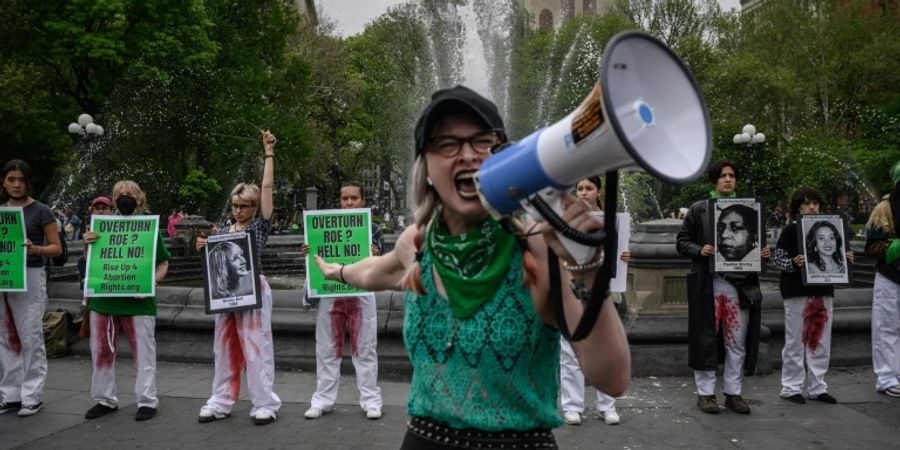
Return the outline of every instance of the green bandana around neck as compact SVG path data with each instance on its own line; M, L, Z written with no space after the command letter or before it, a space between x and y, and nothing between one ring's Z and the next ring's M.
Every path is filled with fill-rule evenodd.
M502 229L494 219L489 218L475 229L453 236L445 226L438 211L428 231L427 249L432 255L435 266L445 289L453 315L458 319L466 319L472 316L482 304L493 297L507 272L517 244L516 237Z
M709 192L710 198L736 198L736 191L735 191L728 195L721 195L714 189L713 189Z

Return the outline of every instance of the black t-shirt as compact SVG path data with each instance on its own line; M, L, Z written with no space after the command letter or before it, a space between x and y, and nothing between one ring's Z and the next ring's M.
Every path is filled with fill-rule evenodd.
M56 220L50 208L46 205L35 200L30 204L23 208L26 236L34 245L47 245L43 230L43 226ZM44 257L37 255L27 255L27 267L32 268L39 268L44 266ZM4 206L9 206L8 203Z
M780 289L783 298L814 296L834 296L834 285L817 285L805 286L802 281L802 276L801 269L794 266L794 272L782 271L780 277ZM798 241L797 225L795 221L786 227L781 234L777 244L777 248L785 251L792 258L800 254L800 244Z

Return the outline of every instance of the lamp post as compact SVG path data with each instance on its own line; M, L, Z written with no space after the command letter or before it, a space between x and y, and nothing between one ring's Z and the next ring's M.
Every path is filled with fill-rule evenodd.
M747 175L746 177L748 189L750 193L754 193L752 181L752 162L751 149L754 144L760 144L765 142L765 135L762 133L758 133L755 126L751 124L747 124L742 128L742 132L734 135L733 142L738 145L744 145L747 158Z
M101 126L95 123L93 117L88 114L84 113L79 115L77 121L69 124L67 130L77 142L80 138L89 142L99 138L105 134L105 129ZM100 155L98 159L94 164L95 170L98 175L96 179L98 191L106 191L106 186L105 179L108 172L107 161L104 155ZM84 149L87 156L90 152L89 145ZM87 160L85 155L85 165Z
M77 122L70 123L67 128L69 133L73 135L73 137L81 136L90 137L96 137L103 136L105 132L104 128L101 126L96 124L90 115L85 113L80 115L77 120Z

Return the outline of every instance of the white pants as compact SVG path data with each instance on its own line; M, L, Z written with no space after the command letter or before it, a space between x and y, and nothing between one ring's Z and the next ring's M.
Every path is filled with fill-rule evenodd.
M47 362L43 330L43 317L47 301L46 284L46 275L43 268L27 268L26 272L28 291L20 293L0 293L0 372L0 402L20 402L27 406L42 403L43 392L47 373Z
M569 342L560 337L560 399L562 410L566 412L573 412L584 413L585 380L577 359ZM605 412L615 408L615 398L597 390L597 398L596 407L598 411Z
M251 416L261 413L275 414L281 406L281 400L273 391L275 370L273 337L271 328L272 294L265 277L261 277L262 307L257 309L217 314L215 319L214 346L215 364L212 395L205 405L219 412L228 414L239 397L242 370L246 367L249 395L252 403Z
M794 297L784 299L785 325L785 343L782 353L782 396L802 394L804 379L808 377L807 394L814 397L827 391L827 384L823 379L828 370L830 361L831 331L833 316L833 296L821 296L819 297Z
M356 374L357 387L360 393L359 404L363 410L381 409L383 404L380 390L377 385L378 363L376 351L377 343L377 323L375 299L374 293L356 297L321 298L318 307L316 329L317 388L311 399L311 406L325 410L330 410L336 401L340 379L340 366L343 353L345 331L349 334L352 360Z
M880 274L876 273L873 292L873 299L871 321L873 368L877 378L876 385L876 390L881 391L900 384L900 286Z
M716 322L715 326L718 333L722 333L726 351L726 358L723 376L724 392L730 395L740 395L743 375L743 369L746 353L745 344L748 322L748 311L740 309L737 292L733 285L719 276L713 276L713 282ZM698 395L709 396L714 395L715 391L716 378L715 371L707 371L695 370L694 374Z
M115 371L116 359L116 351L119 339L120 330L123 331L131 347L136 370L135 383L135 394L137 406L156 408L159 402L157 397L156 380L155 316L112 316L92 311L90 315L91 327L91 349L93 369L91 388L92 400L109 407L116 407L118 403Z

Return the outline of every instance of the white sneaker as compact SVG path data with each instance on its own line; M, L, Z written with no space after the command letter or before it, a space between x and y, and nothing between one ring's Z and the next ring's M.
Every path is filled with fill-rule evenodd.
M610 409L604 412L600 411L600 416L604 421L608 425L618 425L620 422L620 417L615 408Z
M203 406L200 411L198 421L202 423L210 422L227 418L230 414L220 412L208 406Z
M574 411L565 411L564 414L564 419L566 424L571 425L581 425L581 413Z
M322 409L315 407L311 407L304 413L304 417L307 419L316 419L322 416L324 412L323 411Z
M277 416L275 412L268 412L262 411L264 412L259 412L253 416L252 422L256 425L265 425L273 422L277 420Z
M366 415L367 419L374 420L380 419L382 417L382 413L380 409L370 409L366 411Z
M20 417L25 417L34 415L38 413L42 408L42 402L36 404L30 405L23 405L18 411L17 415Z

